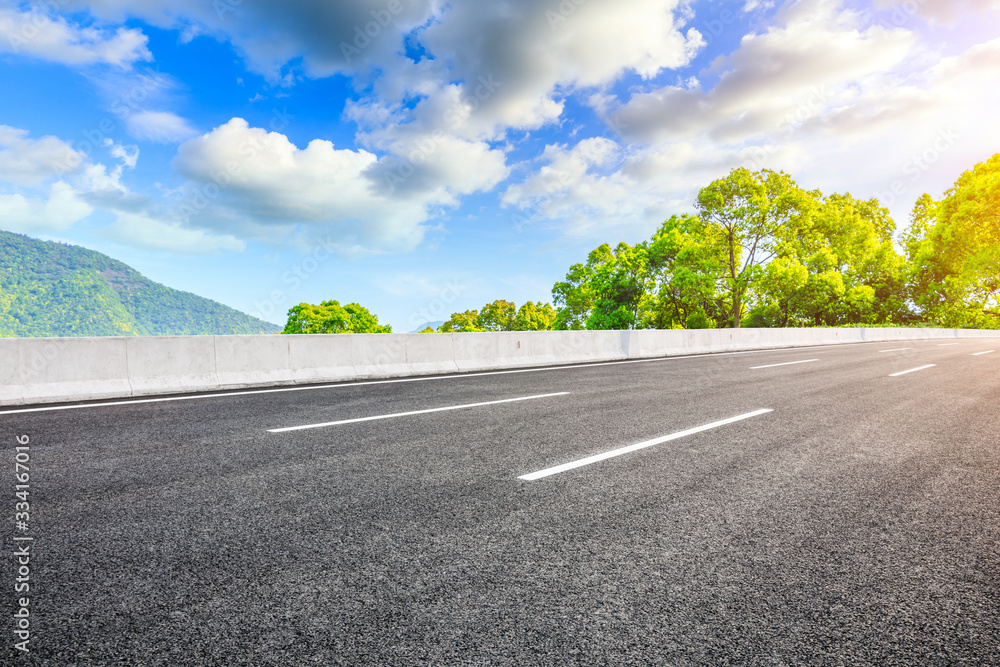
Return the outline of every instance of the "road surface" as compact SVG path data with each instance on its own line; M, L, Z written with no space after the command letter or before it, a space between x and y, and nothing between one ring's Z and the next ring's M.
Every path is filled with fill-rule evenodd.
M7 610L6 653L17 664L269 665L398 664L522 665L891 664L1000 664L1000 342L976 339L816 347L183 397L0 411L6 468L5 513L14 519L16 437L28 436L30 517L22 528L8 522L3 608ZM30 654L16 649L17 555L30 543Z

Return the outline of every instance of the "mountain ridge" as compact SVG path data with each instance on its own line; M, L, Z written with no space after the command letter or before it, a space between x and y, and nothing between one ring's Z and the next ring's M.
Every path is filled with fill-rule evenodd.
M0 337L39 337L260 334L280 332L280 326L256 318L204 297L171 288L147 278L125 263L96 251L74 245L37 239L26 235L0 230Z

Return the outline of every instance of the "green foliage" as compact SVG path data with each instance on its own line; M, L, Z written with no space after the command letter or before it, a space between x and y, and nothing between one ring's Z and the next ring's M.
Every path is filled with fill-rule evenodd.
M533 331L552 330L555 325L557 313L554 307L550 303L528 301L518 309L514 322L512 330L517 331Z
M484 306L480 311L473 310L453 314L438 330L442 332L522 331L539 330L549 330L553 328L556 320L556 312L551 304L540 302L527 302L518 309L512 301L498 300Z
M554 284L553 295L557 308L556 329L700 328L748 325L758 327L904 325L916 322L913 284L921 280L942 313L955 294L975 295L975 307L996 302L1000 261L1000 205L984 203L994 191L1000 159L990 165L992 176L961 181L972 194L955 191L954 198L967 202L948 208L925 197L920 201L918 220L902 240L910 257L922 256L926 270L916 273L894 247L895 223L877 200L857 200L849 194L830 194L803 190L784 172L737 169L699 192L696 215L676 215L665 221L648 241L633 246L604 244L590 253L586 263L572 265L564 281ZM931 243L936 218L953 209L958 223L976 231L968 245L975 250L962 256L960 243L950 244L951 255ZM961 261L966 279L949 278ZM983 217L993 220L994 232L984 233Z
M103 254L76 246L43 241L0 230L0 337L13 337L161 335L274 333L278 327L194 294L174 290L149 280L130 267Z
M353 303L342 306L334 299L317 305L302 303L289 309L287 323L281 334L327 334L350 333L391 333L391 326L378 324L378 317L359 304Z
M554 325L555 329L633 329L639 320L640 304L645 293L648 276L648 260L646 244L631 247L621 242L613 251L606 243L591 252L585 265L577 264L572 266L565 281L556 283L553 289L553 296L558 308Z
M787 239L800 237L803 220L810 214L818 193L807 192L799 188L787 174L766 169L756 172L743 168L733 170L726 178L713 182L699 193L697 203L699 217L709 225L713 236L718 235L718 242L725 250L724 286L733 327L739 328L746 300L752 284L759 280L765 265L780 252L782 243Z
M918 201L911 216L911 226L903 239L911 262L910 289L913 301L926 321L949 327L1000 328L1000 153L963 173L941 201L936 202L926 194Z
M586 322L593 307L593 296L591 292L590 283L593 277L593 265L600 260L594 255L605 248L611 249L604 245L592 252L586 265L576 264L571 267L564 282L557 282L554 286L552 291L554 303L558 306L555 328L559 330L576 330L585 328Z
M508 331L513 330L517 312L517 306L512 302L504 300L498 300L485 305L479 312L478 319L478 326L484 331Z
M778 247L777 256L764 268L761 281L754 289L757 304L750 316L754 326L840 326L848 324L877 324L905 320L910 316L906 305L905 262L893 248L892 237L895 226L887 211L876 200L860 201L848 195L833 194L827 197L816 195L810 215L799 220L796 236L785 235Z
M671 216L653 235L648 248L649 269L652 285L643 324L652 328L711 328L716 322L729 320L727 303L723 296L726 265L726 252L722 235L695 215Z
M606 260L594 267L591 289L594 299L592 311L586 321L586 329L599 329L622 330L635 328L639 315L640 302L645 293L648 274L648 258L645 243L632 247L621 242Z
M479 325L479 313L476 309L460 313L455 313L439 327L438 332L481 332L486 330Z
M715 321L710 318L704 311L699 310L690 313L685 319L685 328L690 329L704 329L715 328Z

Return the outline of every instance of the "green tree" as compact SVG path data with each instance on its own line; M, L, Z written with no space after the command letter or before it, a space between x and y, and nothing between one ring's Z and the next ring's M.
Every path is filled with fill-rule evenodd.
M518 309L514 324L514 330L521 331L530 331L553 330L557 314L555 308L549 303L527 301Z
M646 293L649 268L647 249L645 243L632 247L620 242L613 252L611 258L594 268L591 291L594 297L593 308L586 322L586 329L626 330L635 328L640 319L640 306Z
M921 198L914 209L911 228L903 238L912 262L911 287L913 298L926 319L947 326L1000 328L1000 153L963 173L938 203L926 196Z
M441 325L438 329L439 332L480 332L486 330L479 326L479 314L477 310L470 310L460 313L453 313L450 318Z
M455 313L439 328L440 332L520 331L527 330L545 330L553 328L556 318L556 312L551 304L540 302L527 302L518 309L514 303L506 300L498 300L485 305L481 310L471 310L460 313Z
M289 309L287 323L281 334L325 334L348 333L391 333L391 326L379 325L377 316L355 302L342 307L337 300L322 301L319 305L301 303Z
M558 308L554 325L556 329L632 329L641 321L640 308L646 293L646 283L649 271L646 244L640 244L634 247L620 242L613 250L605 243L589 253L587 263L572 265L565 281L557 282L553 289L553 296Z
M372 313L365 308L356 303L351 303L343 307L350 317L350 329L351 333L391 333L391 326L379 324L377 316Z
M478 326L485 331L509 331L514 330L517 311L516 303L504 300L497 300L487 304L479 311L478 320Z
M807 326L886 323L903 320L906 314L905 261L893 248L894 222L877 200L859 201L848 195L835 194L816 199L809 215L798 218L795 235L783 233L776 247L777 256L767 264L753 289L757 302L748 321L751 326Z
M613 260L613 254L609 245L604 244L589 253L586 264L575 264L571 266L564 281L556 282L552 290L553 300L558 309L555 325L556 330L577 330L584 329L593 309L595 297L592 291L595 268Z
M700 218L718 229L726 249L726 263L725 284L733 326L738 329L750 288L761 275L764 267L778 252L778 245L784 238L798 236L800 223L810 212L817 194L804 191L785 173L766 169L755 173L743 167L732 171L726 178L715 181L699 192L697 206Z
M649 272L652 284L645 315L644 326L655 328L710 328L715 326L717 320L727 320L725 299L721 297L726 268L725 255L726 250L721 242L722 236L696 216L686 214L670 218L655 232L648 246Z

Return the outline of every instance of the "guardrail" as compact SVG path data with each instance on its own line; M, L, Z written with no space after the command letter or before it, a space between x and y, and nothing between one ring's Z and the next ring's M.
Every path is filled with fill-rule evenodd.
M20 405L258 387L438 374L759 349L860 342L981 337L1000 337L1000 331L946 329L859 328L743 329L397 334L280 335L0 339L0 406Z

